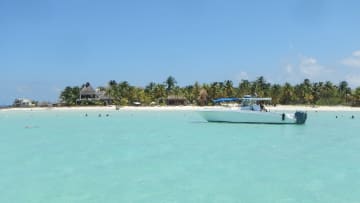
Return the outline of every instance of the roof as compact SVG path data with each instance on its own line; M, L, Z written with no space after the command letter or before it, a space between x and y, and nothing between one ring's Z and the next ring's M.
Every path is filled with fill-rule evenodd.
M259 101L270 101L273 99L271 98L260 98L256 96L254 97L250 95L244 95L242 99L241 97L241 100L245 100L246 98L246 100Z
M96 92L91 86L91 85L87 86L84 86L80 91L80 95L95 95L96 93Z
M219 99L215 99L212 101L216 103L227 102L238 101L241 99L237 98L217 98Z
M244 100L259 101L270 101L273 99L271 98L264 98L250 97L246 95L242 98L221 98L215 99L212 101L216 103L227 102L231 102Z
M271 98L243 98L240 100L244 100L259 101L270 101L273 99Z

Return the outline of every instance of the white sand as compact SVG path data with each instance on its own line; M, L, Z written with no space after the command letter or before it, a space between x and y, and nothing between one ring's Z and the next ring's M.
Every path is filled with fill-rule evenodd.
M336 106L318 106L290 105L277 105L276 107L270 106L265 107L271 111L294 111L298 110L303 111L360 111L360 107ZM123 107L119 107L119 111L193 111L205 109L211 109L211 108L215 109L224 108L219 106L208 106L204 107L196 106L146 106L142 107L128 106ZM0 109L0 111L32 111L43 110L66 111L111 111L116 110L116 106L91 106L87 107L44 107L22 108L10 108Z

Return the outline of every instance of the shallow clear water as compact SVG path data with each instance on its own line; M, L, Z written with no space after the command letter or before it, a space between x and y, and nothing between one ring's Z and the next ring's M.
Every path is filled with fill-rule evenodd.
M208 123L194 112L118 111L105 112L89 111L85 112L77 111L70 112L62 111L0 111L0 202L38 203L61 202L80 203L101 202L259 202L290 203L294 202L341 203L360 202L360 112L310 112L306 125L275 125ZM97 117L100 112L103 117Z

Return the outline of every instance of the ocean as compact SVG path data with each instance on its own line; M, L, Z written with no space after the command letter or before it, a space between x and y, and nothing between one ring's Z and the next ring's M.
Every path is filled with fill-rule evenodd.
M9 203L38 203L147 202L198 202L291 203L351 203L360 202L360 112L309 112L306 125L229 124L225 123L206 123L196 112L186 111L71 111L45 110L43 111L0 111L0 202Z

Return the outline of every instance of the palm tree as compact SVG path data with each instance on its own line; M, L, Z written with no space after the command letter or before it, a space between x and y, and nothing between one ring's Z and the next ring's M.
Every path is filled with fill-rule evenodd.
M285 83L283 88L282 95L280 101L283 104L291 104L293 100L294 96L294 89L291 85L290 83Z
M191 100L189 100L193 102L192 103L196 102L196 101L199 97L201 88L198 82L194 82L196 83L193 85L192 91L191 95L192 94Z
M295 85L295 87L294 89L296 98L295 99L296 103L303 104L308 104L312 103L313 99L312 89L311 84L310 84L308 79L305 79L303 83Z
M156 84L157 83L151 82L145 87L145 91L150 93L151 92L153 91Z
M155 94L154 92L156 84L157 83L151 82L145 87L145 90L144 90L147 97L149 97L153 102L155 99Z
M118 105L120 104L121 96L119 91L117 82L114 80L110 80L108 83L108 85L106 89L106 95L110 97L113 100L114 104Z
M349 86L348 88L348 83L346 81L342 81L339 83L338 92L339 90L339 95L343 103L344 101L346 105L347 102L347 97L350 96L351 92L351 88Z
M275 105L279 103L280 103L281 93L281 89L282 91L281 85L277 84L275 84L271 86L271 91L270 89L272 99L272 103Z
M242 80L240 84L239 85L238 97L244 97L242 96L247 95L251 94L251 83L247 80Z
M209 95L210 99L212 99L224 97L223 91L223 87L224 87L223 83L218 82L214 82L210 84L210 90Z
M79 97L80 93L80 88L77 86L72 87L68 86L61 92L60 97L60 98L66 105L71 106L76 105L76 101Z
M223 83L225 83L224 91L224 95L227 97L233 97L234 95L234 91L233 82L231 80L227 80Z
M166 84L166 90L168 93L172 91L172 90L175 86L177 83L177 82L174 77L170 76L169 76L164 83Z
M352 105L355 106L360 106L360 87L357 87L354 92L353 96L353 100Z
M129 97L130 84L126 81L123 81L118 84L118 89L120 93L121 96L124 97Z
M302 86L303 90L303 94L304 100L306 104L310 104L314 102L313 101L314 98L312 93L313 89L312 91L312 86L309 79L305 79L303 82Z
M314 83L313 83L312 87L313 103L315 104L319 103L318 102L321 98L321 91L323 87L323 82L316 82Z
M193 85L189 85L183 88L181 88L182 90L183 95L186 99L188 101L192 104L195 99L194 96L193 91L194 87Z
M259 76L252 84L252 92L254 95L258 95L260 97L268 96L269 95L270 85L270 84L266 82L265 78L263 76Z
M117 85L117 82L114 80L110 80L108 83L108 85L112 87Z
M155 98L159 101L157 102L163 104L165 101L166 94L166 90L165 85L160 84L156 84L154 88L154 90Z
M173 94L176 96L183 96L183 92L181 88L179 86L175 86L173 89Z
M337 92L335 87L332 83L331 81L326 81L323 87L320 91L321 96L323 100L324 104L329 105L334 104L337 102L333 100L335 98L336 92Z

